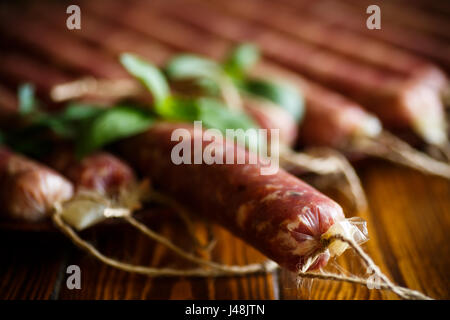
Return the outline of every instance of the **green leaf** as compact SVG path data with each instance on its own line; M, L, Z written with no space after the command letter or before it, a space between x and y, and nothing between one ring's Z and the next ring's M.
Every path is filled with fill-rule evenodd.
M20 85L18 89L18 105L19 113L23 115L26 115L36 111L37 105L37 103L35 97L35 90L33 85L28 83L27 83Z
M170 60L165 69L166 73L170 79L175 80L190 80L198 78L203 78L216 79L221 76L222 72L222 68L215 62L209 59L194 55L186 54L176 56L176 57Z
M80 156L85 155L108 144L121 139L132 136L145 131L154 123L154 117L148 112L140 108L125 106L118 106L107 110L106 110L97 117L86 126L85 132L81 137L77 150Z
M163 105L167 99L170 95L169 85L163 75L157 67L137 56L129 53L125 53L120 55L120 61L125 68L128 72L139 80L152 94L155 100L156 107L157 106Z
M1 130L0 132L0 144L4 144L6 140L6 137L5 132L4 134Z
M256 64L260 57L260 53L257 47L252 44L246 43L238 46L233 49L227 58L224 63L224 68L226 71L232 78L241 77Z
M245 92L265 98L288 111L294 118L298 122L300 122L304 113L304 102L303 97L299 91L293 86L287 83L278 83L257 79L249 79L244 82L243 89Z

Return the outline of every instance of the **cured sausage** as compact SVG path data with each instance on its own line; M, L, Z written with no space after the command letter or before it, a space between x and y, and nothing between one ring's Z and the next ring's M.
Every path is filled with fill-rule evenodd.
M77 160L71 150L57 150L59 151L50 157L49 164L53 168L59 172L63 173L74 184L76 191L83 189L86 190L92 190L106 196L116 196L126 189L132 186L136 181L133 170L124 162L112 154L105 152L97 152L85 157L81 160Z
M2 209L7 216L14 219L30 221L37 221L48 217L54 204L58 202L62 202L71 198L73 194L73 186L68 180L53 170L41 164L17 154L0 145L0 201Z
M301 144L308 146L325 146L344 149L357 135L374 137L381 131L381 125L377 118L363 109L358 103L340 94L266 61L258 63L251 71L253 76L262 78L273 77L282 80L288 80L297 86L303 93L306 101L306 112L299 131L291 125L292 121L285 121L282 126L265 116L264 110L257 110L254 105L246 105L248 111L261 127L276 128L281 128L280 138L285 140L286 144L291 146L293 138L298 134ZM232 43L205 33L196 32L192 29L186 28L175 20L168 20L158 16L154 11L142 10L137 7L124 7L123 3L109 2L101 5L97 2L90 2L85 4L87 9L104 18L113 20L118 23L122 23L156 39L180 50L192 51L222 60L231 48ZM130 48L136 48L136 53L152 61L159 57L149 50L142 50L138 42L129 42ZM92 30L90 39L101 44L102 35ZM95 30L107 28L97 18ZM114 45L106 45L106 48L119 54ZM140 37L141 42L153 41L147 37ZM164 25L163 33L158 31L157 25ZM114 14L120 9L123 14L119 16ZM202 45L192 46L193 41ZM164 47L168 54L172 53L168 48ZM280 113L276 119L284 118Z
M305 42L295 41L278 33L224 14L217 8L206 3L193 1L173 1L169 4L158 2L165 12L179 19L234 41L251 41L259 45L267 56L323 84L348 95L376 114L387 127L400 130L412 129L418 133L427 143L441 145L447 143L445 118L442 104L439 98L439 94L434 87L425 85L416 79L412 79L356 61L337 54L329 50L315 46Z
M105 78L126 78L128 75L115 60L100 53L96 50L87 46L81 46L76 42L72 40L74 36L69 33L61 33L45 24L22 12L16 12L12 10L8 10L8 15L5 10L0 16L0 33L19 42L27 45L35 51L39 52L59 63L73 65L79 70L86 74L92 75ZM17 24L15 28L11 28L11 21L20 19L21 23ZM41 36L45 34L45 37Z
M345 150L352 142L356 137L376 137L381 131L381 124L377 117L366 111L357 103L350 99L336 92L330 90L276 65L265 62L257 64L250 72L251 76L262 78L278 79L289 82L299 88L304 95L306 104L305 113L304 118L300 126L298 134L298 139L301 144L305 146L325 146Z
M122 156L144 175L150 178L156 187L174 197L190 209L220 224L283 266L293 271L303 267L310 256L319 250L321 238L336 222L344 221L345 217L341 208L338 204L297 178L280 169L275 175L261 175L260 171L262 164L174 164L171 160L172 148L179 142L170 140L174 129L184 128L189 134L183 137L192 146L196 138L192 127L186 124L166 123L157 123L146 133L124 141L119 146ZM225 160L225 153L233 149L235 157L239 150L249 156L248 152L235 144L226 142L220 145ZM310 270L324 266L332 252L324 251L310 267ZM210 144L203 142L202 151Z

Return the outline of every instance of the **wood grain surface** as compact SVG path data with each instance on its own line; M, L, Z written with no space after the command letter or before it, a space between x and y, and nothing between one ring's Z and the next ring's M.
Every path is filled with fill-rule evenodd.
M395 295L355 285L319 280L305 281L298 287L293 275L285 271L278 271L273 274L214 279L165 278L153 279L116 270L104 265L74 247L64 236L54 232L7 231L3 228L0 234L0 251L2 258L0 265L0 299L396 299ZM450 267L449 251L450 183L442 179L423 175L416 172L379 161L368 161L358 168L369 199L370 211L359 215L367 221L370 239L363 247L385 273L398 284L419 290L436 299L450 299L449 271ZM186 263L176 258L166 249L141 236L128 226L119 225L106 228L94 228L81 234L105 253L118 259L153 266L166 266L189 267ZM212 252L211 259L231 264L243 264L264 260L262 255L220 227L213 227L218 241ZM189 240L178 219L158 213L158 217L148 219L147 224L185 247ZM82 273L82 290L68 290L66 284L66 267L73 264L80 266ZM361 274L356 257L348 252L338 261L345 269ZM205 233L204 223L198 222L199 233Z

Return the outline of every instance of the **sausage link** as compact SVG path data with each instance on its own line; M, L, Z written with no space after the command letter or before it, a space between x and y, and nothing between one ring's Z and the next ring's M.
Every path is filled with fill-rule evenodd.
M213 1L216 5L224 8L230 12L251 21L262 24L293 36L302 41L316 45L351 58L374 66L380 69L406 76L419 78L422 83L432 85L438 90L442 90L446 84L445 74L435 66L419 57L374 39L362 36L357 34L310 17L300 12L294 15L289 7L276 2L253 0L243 2L236 0L228 1Z
M409 28L403 28L391 23L388 21L383 21L383 25L381 29L376 32L372 30L360 27L365 24L366 17L346 3L336 1L323 3L313 2L309 1L310 7L307 9L299 3L305 1L289 0L282 0L286 1L300 12L306 13L317 18L332 24L336 27L344 28L353 32L362 34L367 37L376 39L410 51L435 61L442 66L448 71L450 70L450 47L444 42L442 42L435 38L429 37L421 32L417 32Z

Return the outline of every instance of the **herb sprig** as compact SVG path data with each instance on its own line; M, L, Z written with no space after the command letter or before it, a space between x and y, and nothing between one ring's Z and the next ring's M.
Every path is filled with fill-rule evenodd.
M22 153L32 156L39 157L50 151L52 140L70 140L74 142L77 155L81 157L114 141L142 132L150 127L155 118L149 110L137 107L131 104L127 104L106 108L94 104L78 103L70 103L62 112L52 112L46 111L40 106L44 105L36 99L34 88L30 83L19 86L18 93L18 112L21 118L21 125L16 128L2 134L3 143Z
M114 142L140 133L150 128L157 120L190 122L197 121L202 121L204 126L218 129L225 133L226 129L243 129L242 134L245 135L245 130L258 127L247 115L239 111L230 110L218 99L207 97L199 97L189 98L175 95L171 93L169 85L163 73L155 66L135 54L125 53L120 56L120 61L127 71L142 83L147 90L153 95L153 106L145 106L132 103L121 103L107 108L94 104L76 102L70 104L60 112L49 112L44 110L40 101L36 98L33 85L27 84L21 85L18 91L19 107L19 114L24 125L16 129L3 134L1 138L10 146L21 152L38 157L47 152L51 144L49 140L53 138L73 141L77 154L80 158L94 151ZM254 150L260 141L246 140L247 147Z
M120 60L126 69L142 83L152 94L155 101L154 110L156 114L164 120L189 122L200 121L207 127L217 129L225 133L226 129L241 129L245 130L259 127L243 112L229 109L218 99L207 97L196 97L190 98L177 96L170 93L168 84L163 73L157 68L136 55L126 53L120 56ZM199 64L195 66L189 65L193 69L188 72L191 73L197 71L206 75L209 71L207 66L202 66L203 60L198 60ZM257 149L258 141L247 141L247 147L251 149Z

